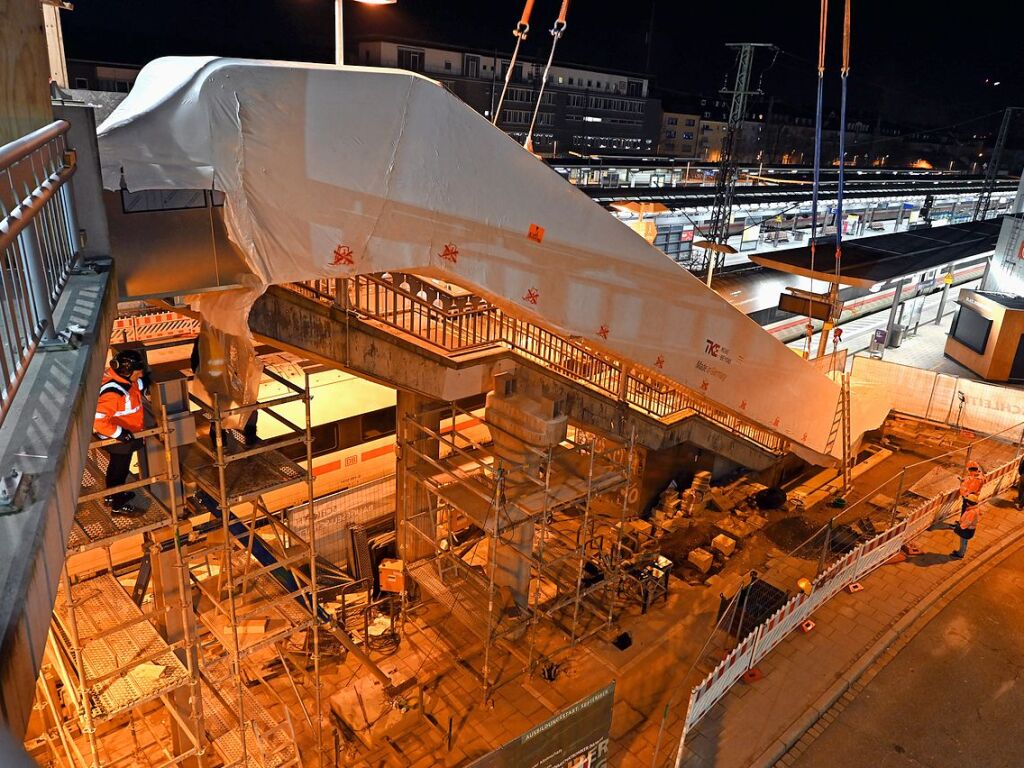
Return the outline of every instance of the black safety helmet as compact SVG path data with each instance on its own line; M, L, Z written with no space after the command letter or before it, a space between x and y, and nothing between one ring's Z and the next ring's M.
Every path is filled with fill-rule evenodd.
M127 378L134 372L144 370L144 361L140 352L133 349L126 349L116 353L111 362L111 368L120 376Z

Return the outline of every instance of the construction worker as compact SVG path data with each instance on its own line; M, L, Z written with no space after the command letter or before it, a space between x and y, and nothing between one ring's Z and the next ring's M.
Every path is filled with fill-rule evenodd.
M974 536L980 517L979 496L973 493L964 498L964 507L959 519L952 529L960 538L959 549L951 552L950 557L963 560L967 550L969 540Z
M101 383L94 421L94 432L100 439L115 439L121 442L102 447L109 457L105 478L105 488L114 488L125 484L130 468L133 454L143 447L143 441L134 435L144 428L143 393L146 385L144 360L140 352L130 349L117 352L113 357ZM103 501L114 512L128 516L138 512L131 502L136 493L129 491L121 491L105 496Z
M1024 506L1024 459L1023 457L1018 467L1017 494L1016 509L1021 510Z
M245 445L250 446L258 444L257 428L258 410L253 410L249 415L243 427L243 436ZM202 369L203 361L200 352L200 336L197 335L194 342L190 358L190 362L193 372L198 375ZM209 437L212 445L216 448L217 442L216 427L211 423L209 431Z
M960 489L960 493L962 500L962 513L967 507L967 497L973 494L979 496L985 481L985 477L978 462L972 460L967 462L967 476L961 479Z

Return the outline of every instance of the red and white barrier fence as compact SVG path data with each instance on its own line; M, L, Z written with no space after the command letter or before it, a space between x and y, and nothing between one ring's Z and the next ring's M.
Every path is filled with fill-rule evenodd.
M171 311L163 311L143 314L122 316L115 319L111 336L111 344L118 344L195 336L199 331L199 321Z
M814 580L810 594L798 593L748 634L732 652L692 691L684 727L684 736L728 691L732 685L757 664L791 632L806 621L818 608L848 586L859 580L897 554L904 545L939 521L959 511L960 497L957 489L936 496L922 503L903 520L855 548L834 563ZM983 501L1006 490L1016 483L1018 460L1014 459L1002 465L989 474L981 493Z

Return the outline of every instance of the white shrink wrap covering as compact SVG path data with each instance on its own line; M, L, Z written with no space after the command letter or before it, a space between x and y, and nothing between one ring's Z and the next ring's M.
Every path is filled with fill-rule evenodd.
M263 285L391 270L445 278L479 292L508 312L585 339L591 346L664 373L705 397L812 450L824 451L838 400L839 387L784 346L431 79L404 71L229 59L164 58L145 66L130 94L99 129L104 186L117 190L123 179L129 189L217 188L225 194L225 218L230 235ZM221 328L228 318L206 315Z

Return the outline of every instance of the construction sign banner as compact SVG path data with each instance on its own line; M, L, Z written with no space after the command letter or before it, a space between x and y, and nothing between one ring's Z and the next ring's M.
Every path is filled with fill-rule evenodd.
M615 686L614 682L582 700L495 751L472 763L470 768L604 768L608 767L609 739Z

